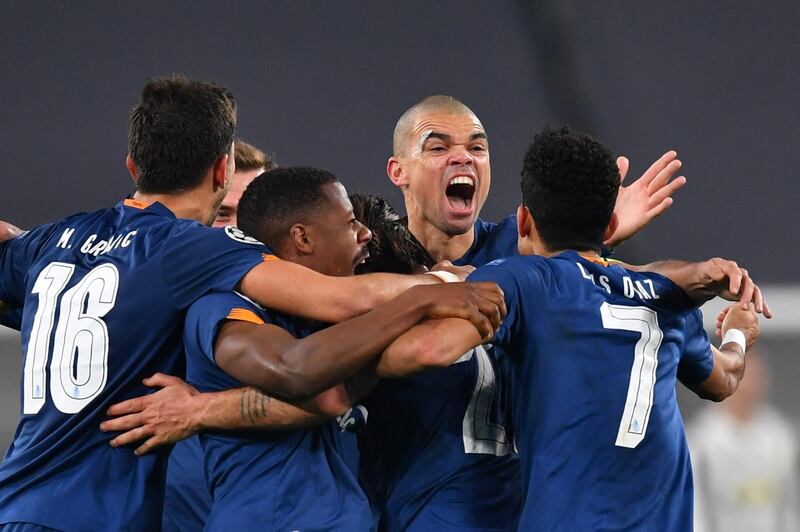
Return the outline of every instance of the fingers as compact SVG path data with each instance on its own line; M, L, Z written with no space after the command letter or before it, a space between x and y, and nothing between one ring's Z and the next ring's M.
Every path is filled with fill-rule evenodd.
M686 184L686 178L683 176L679 176L673 180L651 191L648 191L649 197L648 202L648 206L658 205L666 199L671 197L676 192Z
M119 431L126 431L146 424L143 414L138 413L124 416L104 421L100 425L100 430L104 432Z
M773 313L771 309L768 304L766 299L763 299L763 314L765 318L770 319L773 317Z
M484 341L492 338L495 330L492 322L477 306L471 306L465 318L472 322L480 334Z
M680 168L682 165L681 161L676 159L672 161L657 173L652 180L648 183L647 188L648 193L652 195L654 193L659 189L665 186Z
M146 442L133 451L136 456L141 456L151 452L157 448L162 446L166 444L173 443L167 439L157 436L150 437Z
M677 152L670 150L663 155L651 165L645 173L641 176L640 181L641 179L646 186L670 163L677 158Z
M739 297L740 305L743 310L747 310L752 302L755 290L755 285L749 275L747 270L743 268L740 269L742 278L739 293L740 291Z
M111 406L107 409L106 414L109 416L119 416L143 411L147 405L147 400L148 396L143 396L118 403Z
M629 167L629 161L625 156L621 156L617 158L617 165L619 170L620 178L620 184L624 180L627 174Z
M144 384L149 387L163 387L180 384L184 384L186 382L178 377L165 374L159 372L150 377L143 380Z
M113 447L118 447L131 444L140 441L153 435L152 429L146 426L135 428L117 436L108 443Z
M648 221L652 221L660 216L670 208L673 203L672 198L668 197L662 201L655 207L647 211L647 217Z

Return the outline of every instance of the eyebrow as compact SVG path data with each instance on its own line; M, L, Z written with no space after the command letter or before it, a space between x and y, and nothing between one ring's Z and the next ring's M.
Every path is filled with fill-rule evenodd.
M429 131L422 136L419 143L420 147L424 146L429 139L438 139L448 143L452 143L453 139L450 135L433 131ZM470 141L481 139L488 140L487 136L485 132L477 132L472 134L469 138Z

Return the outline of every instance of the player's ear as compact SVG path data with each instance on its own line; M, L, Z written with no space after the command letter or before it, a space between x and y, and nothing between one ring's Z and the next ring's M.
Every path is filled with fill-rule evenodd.
M212 166L213 186L215 191L219 189L224 189L227 181L230 176L228 164L229 162L229 154L225 154L218 157L214 162Z
M533 226L533 219L529 209L523 205L520 205L517 210L517 229L520 237L525 238L531 234Z
M290 229L290 237L292 245L297 253L300 255L307 255L313 253L313 243L309 237L306 227L302 224L295 224Z
M138 184L138 171L135 163L129 153L126 157L125 164L134 182Z
M607 227L604 234L603 239L604 242L609 240L616 231L619 225L619 218L616 212L612 212L611 218Z
M406 173L403 169L401 162L397 156L391 156L387 162L387 174L394 185L400 187L408 185L408 181Z

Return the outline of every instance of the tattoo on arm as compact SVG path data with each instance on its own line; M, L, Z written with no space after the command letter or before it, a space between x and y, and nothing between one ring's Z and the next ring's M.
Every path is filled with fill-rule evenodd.
M240 402L241 417L244 419L249 419L251 425L255 426L258 419L266 417L267 413L267 407L270 400L270 397L253 388L246 388L241 395Z

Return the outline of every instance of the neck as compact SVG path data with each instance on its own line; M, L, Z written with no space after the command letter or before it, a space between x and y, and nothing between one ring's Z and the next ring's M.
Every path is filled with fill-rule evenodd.
M219 204L208 205L208 193L199 189L173 195L167 194L147 194L137 191L132 198L147 204L158 202L162 204L175 214L176 218L181 218L194 220L206 225L210 225L216 215Z
M410 231L420 242L436 262L447 260L451 261L456 260L462 257L472 245L474 241L474 230L472 226L464 233L456 235L451 235L443 232L437 228L432 224L427 222L420 218L409 215L409 219L408 226Z

